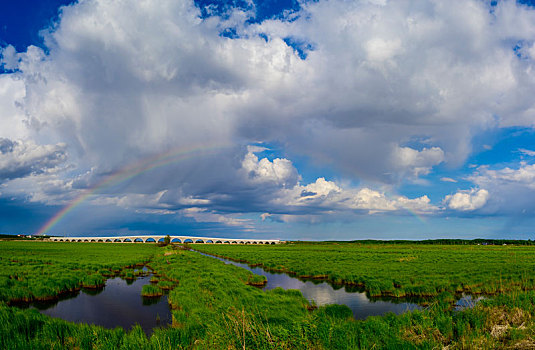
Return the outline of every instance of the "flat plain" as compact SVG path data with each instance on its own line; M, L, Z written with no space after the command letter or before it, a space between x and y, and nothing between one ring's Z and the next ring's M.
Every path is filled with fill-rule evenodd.
M271 246L190 245L193 248L309 278L328 279L340 284L359 284L372 295L377 287L383 297L404 298L394 290L402 290L404 295L417 295L426 297L426 308L398 315L373 316L361 321L354 320L350 309L342 305L313 306L297 291L278 288L266 291L251 285L260 281L251 272L173 245L162 247L151 244L61 243L27 242L0 242L0 349L116 349L206 349L360 349L505 348L527 348L535 346L535 298L532 281L535 248L530 246L451 246L403 244L287 244ZM155 274L153 287L169 290L168 301L174 317L171 326L155 329L149 338L138 326L126 331L122 328L106 329L98 326L64 321L46 316L31 308L23 309L10 305L15 301L53 299L65 292L101 283L111 276L130 278L134 266L148 266ZM460 291L468 293L486 293L484 299L471 308L457 310L454 306L455 297Z
M535 261L534 257L535 246L525 245L492 245L462 244L456 245L396 243L299 243L273 246L256 245L198 245L198 250L208 253L263 267L269 270L287 272L303 278L326 279L336 284L361 286L372 296L385 296L402 297L411 296L432 297L444 292L452 293L493 294L504 292L531 289L535 288Z

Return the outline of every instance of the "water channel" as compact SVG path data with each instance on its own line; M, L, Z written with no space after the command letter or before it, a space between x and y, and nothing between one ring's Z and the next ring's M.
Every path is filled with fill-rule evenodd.
M251 267L245 264L199 252L200 254L220 260L227 264L231 264L248 270L256 274L266 276L267 284L261 289L268 290L280 287L284 289L295 289L300 290L304 297L318 306L329 304L340 304L347 305L352 311L355 319L364 319L370 316L383 315L389 312L400 314L410 310L421 309L422 307L416 303L404 302L397 302L397 300L382 300L378 299L372 300L361 289L341 286L334 286L326 281L310 280L304 280L282 273L269 272L260 267Z
M226 263L241 267L250 271L256 274L266 276L267 280L267 284L261 288L264 290L268 290L280 287L284 289L296 289L300 290L304 297L318 306L329 304L340 304L348 306L352 311L355 319L361 320L371 316L383 315L389 312L399 314L409 311L424 308L417 303L417 298L412 302L407 301L408 298L401 299L397 299L385 297L378 297L372 298L368 297L362 288L347 286L335 285L327 281L308 279L302 279L285 273L269 272L260 267L251 267L247 264L238 262L204 253L198 252L202 255L217 259ZM481 300L486 298L483 296L474 296L467 294L461 294L455 302L454 310L459 311L468 308L472 308ZM420 298L420 302L425 301Z

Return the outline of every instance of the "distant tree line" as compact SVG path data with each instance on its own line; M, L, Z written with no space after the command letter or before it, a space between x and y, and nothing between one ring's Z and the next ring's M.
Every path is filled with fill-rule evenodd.
M290 243L299 244L304 243L308 244L335 243L341 244L345 243L360 244L411 244L434 245L505 245L535 245L535 241L530 239L526 240L500 239L483 239L474 239L470 240L462 239L440 239L418 240L374 240L370 239L362 240L340 241L293 241Z

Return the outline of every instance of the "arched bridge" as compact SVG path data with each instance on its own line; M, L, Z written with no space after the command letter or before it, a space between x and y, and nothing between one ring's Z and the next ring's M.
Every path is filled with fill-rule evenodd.
M57 242L90 242L125 243L151 243L164 242L166 235L147 235L145 236L124 236L102 237L51 237L50 240ZM171 242L174 243L196 243L219 244L276 244L280 243L280 240L250 239L241 239L219 238L209 237L187 236L170 236Z

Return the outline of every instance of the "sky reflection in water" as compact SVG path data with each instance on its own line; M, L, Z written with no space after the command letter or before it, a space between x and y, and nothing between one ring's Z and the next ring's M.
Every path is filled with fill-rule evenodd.
M155 327L165 327L171 323L172 318L166 295L158 299L152 298L142 298L141 291L143 285L150 283L150 276L136 278L134 282L129 284L124 280L118 277L107 280L105 288L99 291L83 290L78 295L53 303L35 303L31 305L39 309L41 313L73 322L94 324L109 328L122 327L128 330L137 322L148 336Z
M228 264L232 264L246 269L256 274L266 276L268 282L263 289L266 290L282 287L284 289L295 289L300 290L304 297L320 306L328 304L340 304L347 305L352 311L355 319L364 319L370 316L383 315L389 312L400 314L408 310L421 309L422 307L414 303L405 302L397 303L395 301L371 300L367 297L365 293L349 288L340 288L336 289L332 285L325 281L304 281L283 273L274 273L268 272L259 267L250 267L246 264L240 263L225 259L211 256ZM201 253L202 254L208 256L207 254Z

